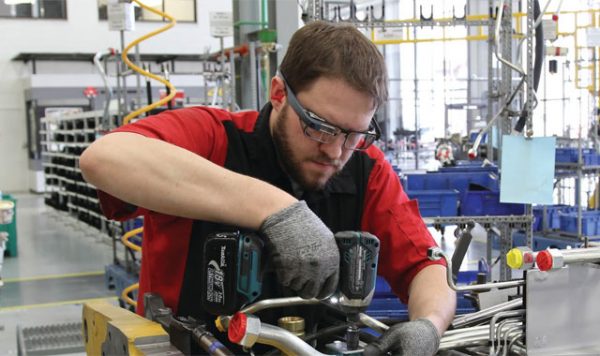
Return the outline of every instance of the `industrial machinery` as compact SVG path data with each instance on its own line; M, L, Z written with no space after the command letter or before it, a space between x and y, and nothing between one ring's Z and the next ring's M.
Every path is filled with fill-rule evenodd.
M252 350L268 345L290 355L360 355L365 345L389 328L389 324L365 314L374 292L379 241L371 234L359 232L343 232L335 235L341 255L340 268L341 275L338 291L324 300L293 297L257 300L244 298L249 293L239 293L229 302L222 300L218 311L228 312L218 316L215 322L220 335L211 332L209 322L173 316L170 309L165 307L160 296L149 294L145 295L146 319L123 310L114 311L107 305L90 304L84 307L84 331L87 353L134 354L190 354L199 351L214 355L229 355ZM596 263L600 262L600 247L565 250L552 249L536 253L526 248L512 249L507 257L511 268L525 270L523 278L499 282L457 286L453 274L453 265L461 262L448 256L438 248L429 249L428 255L431 260L444 259L447 265L447 280L450 287L459 293L469 293L481 307L477 312L457 316L441 339L439 350L459 355L516 355L599 354L600 344L594 334L600 312L594 306L600 295L600 270ZM225 289L253 285L245 291L260 289L260 279L256 273L261 251L247 235L236 233L222 233L208 239L207 266L212 261L210 252L227 245L233 250L226 255L234 262L229 274L222 274ZM288 312L293 306L321 305L327 310L341 312L347 319L332 325L322 324L316 333L306 333L304 319L297 315L289 315L279 320L277 326L263 320L260 313L277 308ZM230 342L240 345L244 348L231 350L224 346L225 331ZM314 343L322 334L332 336L326 342ZM583 306L586 313L578 312Z
M223 332L227 331L229 340L251 349L256 343L274 346L289 354L315 354L316 350L296 335L304 333L304 320L297 316L290 316L280 319L281 328L261 322L254 314L265 309L298 305L324 305L346 315L347 322L342 324L345 331L345 341L325 345L331 352L343 354L359 354L363 344L360 340L360 327L368 325L380 331L385 325L363 313L369 305L374 293L380 240L367 232L338 232L335 237L340 251L340 282L337 292L325 300L312 299L308 300L297 297L262 300L249 305L260 294L261 284L260 273L263 247L258 237L252 234L236 232L216 233L207 238L204 248L202 284L207 286L202 302L207 311L219 315L216 320L217 328ZM85 338L88 353L116 352L128 354L150 352L149 345L155 342L156 349L165 350L165 334L180 352L190 354L198 351L198 345L203 351L218 355L232 354L210 331L205 322L189 318L174 317L158 295L146 294L144 298L146 317L155 323L137 316L130 317L145 330L155 330L155 338L120 327L119 321L123 313L110 311L110 307L103 305L87 305L84 310L84 327L86 335L90 334L90 325L97 327L91 334L100 335L100 339ZM163 329L155 329L156 322L161 325ZM136 346L145 345L146 351ZM108 335L108 339L102 339L102 335ZM134 341L139 337L146 341Z

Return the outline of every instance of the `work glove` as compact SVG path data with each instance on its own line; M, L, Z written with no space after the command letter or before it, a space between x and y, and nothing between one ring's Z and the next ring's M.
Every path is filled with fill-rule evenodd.
M416 320L397 324L391 327L379 338L364 349L363 355L368 356L374 356L383 355L390 351L392 355L409 356L430 356L435 354L439 347L440 339L437 329L429 319L418 319Z
M279 283L297 292L299 296L305 299L316 298L323 299L331 295L336 290L339 276L339 251L332 232L308 207L305 201L300 201L268 217L263 223L260 230L271 250L271 261L276 271Z

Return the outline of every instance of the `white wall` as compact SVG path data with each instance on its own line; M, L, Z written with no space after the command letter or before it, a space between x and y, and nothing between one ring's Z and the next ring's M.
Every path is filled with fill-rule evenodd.
M118 32L109 32L107 22L98 20L97 0L67 0L67 20L0 19L0 190L8 192L24 191L28 190L28 165L24 91L21 79L30 75L30 65L10 60L22 52L92 53L111 47L120 48L120 37ZM219 47L219 40L210 37L208 22L209 11L232 11L232 1L197 0L197 23L179 23L172 29L140 44L140 53L203 54L208 46L215 52ZM125 41L128 42L161 26L161 23L136 23L136 31L125 34ZM94 71L91 65L79 69L72 63L66 62L55 70L60 73L86 71L89 75ZM233 40L229 37L225 42L225 46L232 46ZM48 74L48 68L43 68L44 72ZM38 67L40 73L43 67Z

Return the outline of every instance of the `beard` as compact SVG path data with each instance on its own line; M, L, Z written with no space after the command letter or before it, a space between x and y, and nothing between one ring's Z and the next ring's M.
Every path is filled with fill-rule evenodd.
M289 118L288 113L289 105L286 103L278 115L273 131L273 140L281 166L290 177L306 191L316 191L323 190L329 180L340 172L343 166L340 161L333 162L327 157L323 155L319 155L309 160L313 160L319 162L327 162L331 164L335 164L335 173L330 176L327 180L312 179L302 170L301 166L302 160L296 156L292 148L292 141L287 133L289 130L285 127L289 125Z

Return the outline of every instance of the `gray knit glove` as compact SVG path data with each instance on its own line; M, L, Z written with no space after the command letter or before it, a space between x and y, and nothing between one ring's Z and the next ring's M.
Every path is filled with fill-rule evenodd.
M326 298L336 290L339 276L339 251L332 232L308 207L304 201L299 201L267 218L263 223L260 230L271 250L271 259L279 280L282 285L295 291L303 298L308 299L316 297L320 299Z
M378 339L374 342L368 345L364 350L363 355L368 356L384 355L389 351L392 355L409 356L430 356L435 354L439 347L440 339L437 329L429 319L418 319L413 321L396 324L389 329Z

